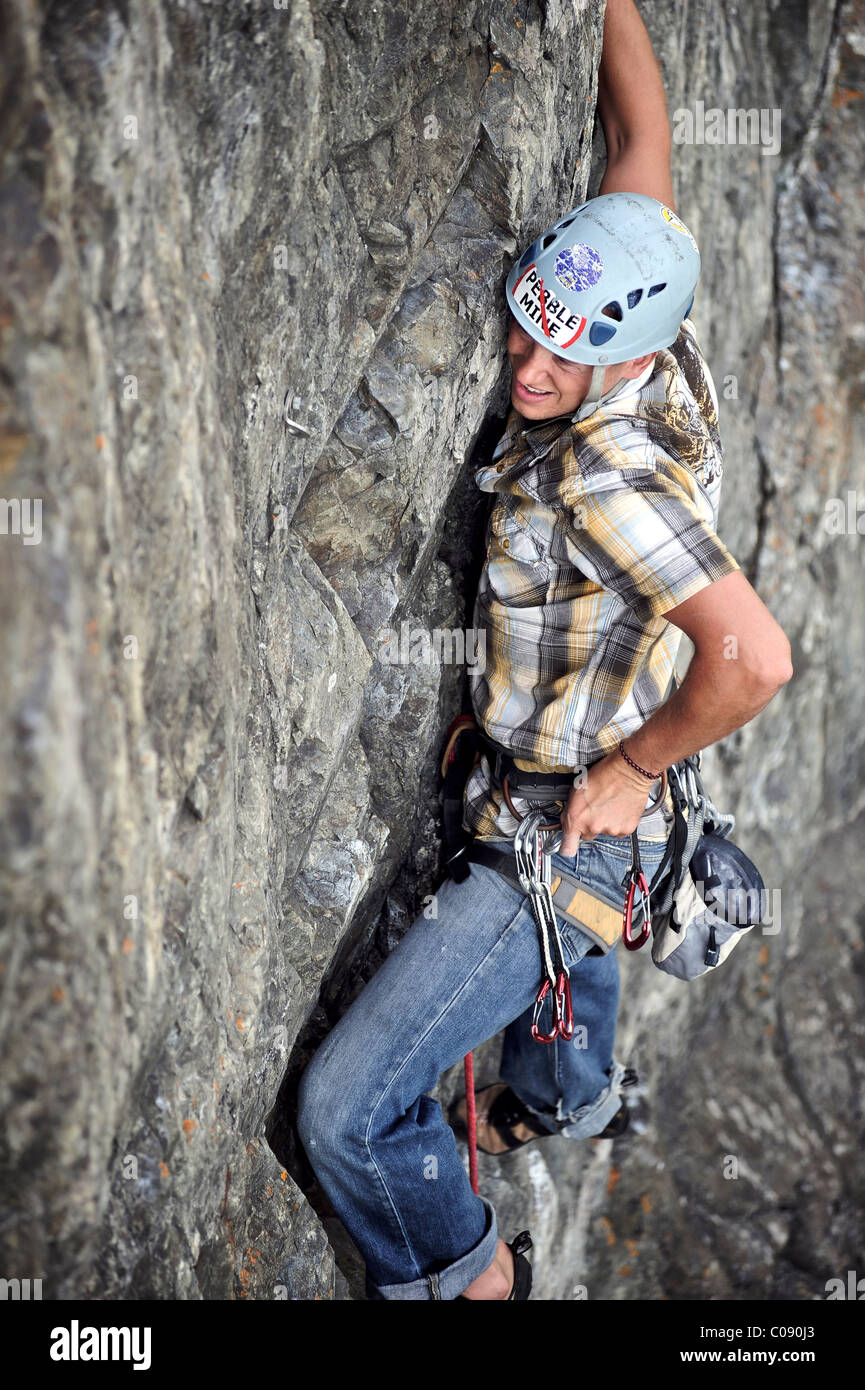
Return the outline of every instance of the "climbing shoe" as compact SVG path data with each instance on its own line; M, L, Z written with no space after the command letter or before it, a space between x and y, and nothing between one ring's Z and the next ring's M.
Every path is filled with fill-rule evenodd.
M521 1148L537 1139L552 1134L525 1106L506 1083L497 1083L478 1093L476 1099L477 1145L482 1152L495 1156ZM452 1105L449 1114L449 1123L460 1138L467 1139L466 1102L465 1097Z
M532 1113L506 1083L499 1082L479 1092L476 1098L477 1144L479 1150L493 1156L515 1151L538 1139L556 1133L543 1126L537 1116ZM627 1130L630 1120L628 1106L623 1104L601 1132L591 1137L593 1141L618 1137ZM449 1122L458 1138L467 1139L466 1101L464 1097L452 1104L449 1113ZM622 1089L635 1084L638 1079L635 1069L626 1068L621 1083Z

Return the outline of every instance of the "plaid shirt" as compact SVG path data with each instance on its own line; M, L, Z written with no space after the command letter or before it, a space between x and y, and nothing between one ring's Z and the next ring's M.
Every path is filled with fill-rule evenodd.
M487 529L487 554L475 604L474 627L485 632L484 668L468 676L477 724L526 768L544 772L588 766L641 726L665 698L682 633L662 615L740 566L715 533L723 464L715 388L690 319L684 319L675 343L659 352L640 378L625 381L605 401L533 426L513 408L491 462L475 471L479 488L496 494ZM485 755L467 780L464 801L463 827L479 839L512 838L517 825L491 781Z

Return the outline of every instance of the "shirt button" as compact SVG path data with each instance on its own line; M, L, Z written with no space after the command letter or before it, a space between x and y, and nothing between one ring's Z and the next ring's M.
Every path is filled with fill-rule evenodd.
M503 548L508 549L510 544L508 539L504 538L502 542Z
M504 469L504 465L500 463L496 465L496 471L497 473L501 473Z

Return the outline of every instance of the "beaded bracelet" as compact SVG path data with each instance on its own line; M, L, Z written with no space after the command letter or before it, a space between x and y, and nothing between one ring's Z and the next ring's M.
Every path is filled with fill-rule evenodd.
M645 777L653 781L662 776L663 772L654 773L650 772L643 768L630 757L624 750L623 741L620 741L618 747L621 754L626 762Z

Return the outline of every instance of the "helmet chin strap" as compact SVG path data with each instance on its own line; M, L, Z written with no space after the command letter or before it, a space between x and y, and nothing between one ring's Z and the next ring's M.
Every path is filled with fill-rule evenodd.
M593 403L599 400L603 393L603 383L606 372L606 367L601 365L597 365L593 367L590 385L582 404Z
M621 383L622 377L611 386L607 392L603 392L603 383L607 368L603 365L595 365L592 370L592 375L589 388L580 406L571 419L577 421L583 419L587 415L591 413L596 403L606 395L612 395Z

